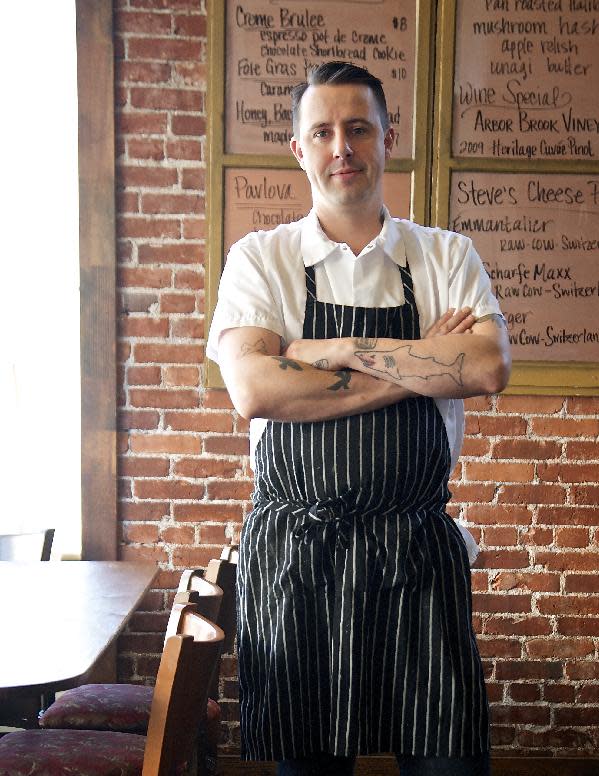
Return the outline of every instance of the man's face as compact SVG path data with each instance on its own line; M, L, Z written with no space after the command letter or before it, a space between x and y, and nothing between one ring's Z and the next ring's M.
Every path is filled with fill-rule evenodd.
M298 137L294 136L290 143L291 149L310 181L314 206L318 212L319 208L335 208L359 210L368 206L380 207L382 203L382 183L385 161L390 155L393 144L394 132L392 128L383 131L379 111L372 91L365 85L344 84L311 86L306 90L301 101Z

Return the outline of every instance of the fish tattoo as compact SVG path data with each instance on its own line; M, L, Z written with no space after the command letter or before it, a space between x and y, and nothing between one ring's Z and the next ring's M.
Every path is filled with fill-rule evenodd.
M451 363L445 363L432 356L420 356L414 353L411 345L405 345L389 351L355 351L355 355L367 369L387 374L399 381L412 378L416 378L424 380L445 376L450 378L459 386L463 386L462 371L465 354L461 352ZM405 359L406 355L415 361L402 364L401 369L397 364L397 358L402 350L401 356Z

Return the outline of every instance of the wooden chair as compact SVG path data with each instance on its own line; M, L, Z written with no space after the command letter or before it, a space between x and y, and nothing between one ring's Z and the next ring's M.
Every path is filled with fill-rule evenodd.
M0 534L0 561L49 561L51 552L55 529L47 529L36 532L13 534Z
M233 652L236 634L236 578L238 558L238 547L234 545L224 545L220 558L210 560L205 573L202 569L186 570L182 575L176 599L183 594L182 589L188 590L187 595L192 595L206 583L213 583L221 589L223 594L218 617L216 621L226 635L222 651L228 654ZM198 737L197 764L197 776L212 776L216 775L219 734L218 725L211 717L207 724L206 735ZM218 666L214 673L209 695L210 699L217 701L220 695L220 671Z
M109 730L115 732L145 734L147 732L154 689L150 686L129 684L88 684L65 691L54 703L39 716L39 727L49 729ZM166 629L166 639L181 632L181 614L186 604L193 604L201 615L212 621L218 620L223 592L220 587L189 571L182 576ZM198 746L196 772L200 776L210 776L216 771L216 756L220 730L220 708L215 701L208 699L205 719L198 733Z
M186 585L191 592L203 580L217 585L223 590L223 595L217 622L225 634L225 639L223 645L223 653L229 654L233 652L236 635L236 580L238 557L238 546L230 544L223 547L220 558L209 561L206 571L196 570L185 572L181 581L181 585ZM217 762L219 733L218 729L207 728L208 735L199 737L198 744L197 761L198 765L197 776L215 776L217 769ZM210 698L216 700L220 697L220 666L214 673L209 693Z
M236 580L239 551L237 545L231 544L224 546L219 559L210 559L203 578L217 585L224 591L218 621L219 626L225 632L225 642L223 646L223 653L228 654L233 652L235 643L237 615L236 608Z
M224 595L223 589L216 583L207 580L202 577L195 576L195 570L186 570L182 574L177 591L174 598L173 604L182 603L197 603L201 615L220 625L221 608Z
M122 776L171 776L184 771L194 752L194 739L206 713L209 683L221 651L224 635L220 628L193 611L194 605L178 605L183 607L181 614L181 634L169 637L164 648L153 697L147 737L139 734L92 730L29 730L10 733L0 740L0 776L25 776L33 773L57 776L101 776L118 773Z

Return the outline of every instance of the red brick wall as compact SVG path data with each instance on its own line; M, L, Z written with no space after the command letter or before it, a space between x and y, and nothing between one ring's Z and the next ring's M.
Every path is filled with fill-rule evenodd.
M467 401L467 439L452 485L454 514L461 513L483 546L473 574L474 621L487 674L496 748L543 754L596 754L599 744L599 664L596 657L599 644L599 476L599 398L501 396Z
M247 423L232 410L225 393L203 388L204 338L205 180L206 14L201 0L119 0L115 9L118 246L119 272L120 537L122 558L155 560L163 570L120 644L120 675L125 680L151 681L156 670L172 590L183 567L204 565L228 537L237 537L252 486L247 461ZM487 671L496 751L544 754L594 754L599 747L599 446L599 398L505 397L469 400L464 455L454 475L452 513L464 516L484 548L473 576L475 624ZM228 657L223 668L223 745L229 752L237 749L235 658Z

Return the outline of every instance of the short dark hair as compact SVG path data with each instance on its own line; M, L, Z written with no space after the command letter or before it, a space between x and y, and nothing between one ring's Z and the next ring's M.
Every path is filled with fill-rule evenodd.
M385 96L381 80L363 68L346 62L338 61L330 61L320 65L309 72L306 81L295 86L291 92L291 101L293 132L296 137L299 129L300 113L300 105L303 95L310 86L329 85L362 84L371 89L376 101L383 129L385 131L389 128L390 124Z

